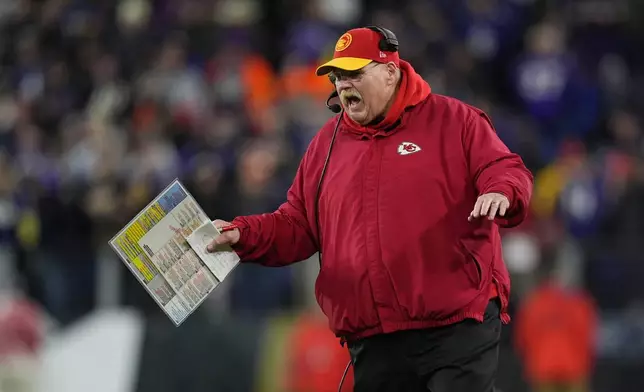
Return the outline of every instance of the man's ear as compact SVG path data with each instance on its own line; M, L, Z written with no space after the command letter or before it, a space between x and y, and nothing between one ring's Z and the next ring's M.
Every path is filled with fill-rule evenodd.
M386 64L388 75L388 79L391 85L392 84L396 84L397 82L397 76L399 72L399 69L394 62L389 62Z

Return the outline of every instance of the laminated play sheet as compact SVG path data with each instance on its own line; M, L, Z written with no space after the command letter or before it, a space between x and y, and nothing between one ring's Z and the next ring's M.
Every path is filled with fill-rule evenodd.
M206 246L217 236L221 234L195 200L178 180L174 181L140 212L113 238L109 241L110 245L177 327L181 324L228 275L239 263L240 259L230 246L219 247L216 252L210 253L206 252Z

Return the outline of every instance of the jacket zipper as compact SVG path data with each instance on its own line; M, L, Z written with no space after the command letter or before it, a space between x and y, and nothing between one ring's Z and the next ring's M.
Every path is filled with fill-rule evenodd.
M503 291L503 289L496 278L492 276L492 280L495 285L496 286L499 297L500 303L501 301L500 317L503 323L505 324L509 323L510 319L508 315L506 314L507 312L507 302L505 299L505 294Z

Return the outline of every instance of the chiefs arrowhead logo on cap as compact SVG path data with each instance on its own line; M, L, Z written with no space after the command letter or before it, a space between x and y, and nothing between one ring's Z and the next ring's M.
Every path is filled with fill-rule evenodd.
M335 47L335 51L342 51L346 49L351 44L352 40L352 36L350 33L346 33L341 36L337 42Z

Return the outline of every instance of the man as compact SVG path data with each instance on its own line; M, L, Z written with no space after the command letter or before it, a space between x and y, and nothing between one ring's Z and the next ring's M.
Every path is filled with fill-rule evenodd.
M398 53L394 34L384 29L359 28L348 31L337 42L333 59L317 69L318 75L330 74L344 111L326 123L312 141L301 162L285 203L276 212L235 218L232 223L238 228L222 233L208 249L224 243L232 245L244 262L252 262L274 267L287 265L308 258L320 250L321 268L316 284L316 299L329 320L330 329L348 345L354 367L354 391L359 392L393 391L484 392L493 390L501 325L508 322L507 305L510 283L502 258L499 228L517 226L527 214L533 179L518 155L512 154L496 135L486 114L457 100L431 93L430 87ZM219 227L229 222L214 221Z
M514 330L515 351L521 357L526 378L536 392L588 392L596 354L597 312L595 303L585 290L579 287L560 270L552 268L536 288L526 296L516 317L516 324Z

